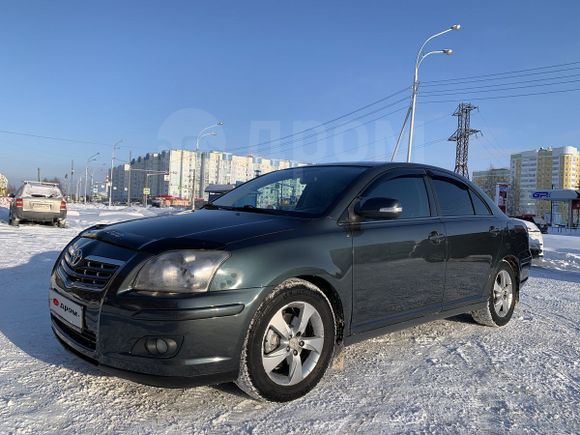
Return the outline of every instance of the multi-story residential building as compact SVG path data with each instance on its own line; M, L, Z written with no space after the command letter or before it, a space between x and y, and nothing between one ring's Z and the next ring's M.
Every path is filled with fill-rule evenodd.
M511 193L508 200L510 214L531 214L549 221L551 203L547 200L533 198L532 193L538 191L549 191L553 189L578 189L580 184L580 153L577 148L570 146L555 148L541 148L537 150L527 151L512 155L510 168L511 174ZM554 203L553 208L554 220L564 220L568 212L568 205L561 203Z
M480 187L491 198L495 200L496 190L497 183L509 183L511 175L509 168L489 168L491 169L480 171L474 171L472 175L472 181Z
M149 188L149 196L169 195L190 200L200 198L208 199L208 195L204 189L211 184L226 184L233 185L240 182L244 182L260 174L264 174L275 170L304 165L301 163L289 160L269 159L253 156L242 156L220 151L197 152L182 150L169 150L156 153L148 153L131 161L129 170L129 165L118 165L113 172L113 202L127 202L129 193L132 201L142 200L144 188Z

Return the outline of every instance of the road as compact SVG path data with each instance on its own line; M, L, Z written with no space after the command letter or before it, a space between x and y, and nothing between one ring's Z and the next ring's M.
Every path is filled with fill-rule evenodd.
M495 432L579 433L580 426L580 237L550 236L546 238L546 259L537 263L511 323L505 328L493 329L475 325L467 315L434 322L358 344L346 349L344 370L331 370L311 394L292 403L270 404L249 400L234 385L168 390L144 386L101 374L97 369L63 350L51 333L47 311L47 283L50 270L60 250L81 228L98 221L113 221L148 214L135 210L114 212L81 208L70 218L72 227L64 230L45 226L8 227L6 209L0 209L0 373L0 432L43 433L177 432L286 433L353 432L372 433L425 432Z

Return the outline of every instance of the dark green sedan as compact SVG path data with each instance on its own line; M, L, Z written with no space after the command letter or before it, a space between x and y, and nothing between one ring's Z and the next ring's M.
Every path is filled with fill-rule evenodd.
M275 401L289 401L305 394L318 384L335 355L346 345L398 329L463 313L470 313L477 322L490 326L504 326L510 321L522 285L528 278L531 258L525 225L506 217L482 191L466 179L444 169L416 164L348 163L291 168L263 175L234 189L199 211L92 227L73 239L57 259L50 281L49 302L54 334L67 349L122 377L151 385L180 386L234 382L252 397Z

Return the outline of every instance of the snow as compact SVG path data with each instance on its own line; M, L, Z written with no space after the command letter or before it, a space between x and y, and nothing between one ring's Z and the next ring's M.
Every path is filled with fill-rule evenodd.
M96 223L151 216L164 210L71 206L68 229L37 225L10 227L7 223L7 209L0 208L0 386L0 433L72 432L95 433L125 432L140 433L163 432L239 433L398 432L501 432L579 433L580 427L580 238L558 235L545 235L545 259L537 261L513 319L504 329L494 329L475 325L467 315L434 322L358 344L345 349L345 369L329 371L316 389L304 398L285 404L260 403L247 398L232 385L183 389L162 389L139 385L100 373L98 369L63 350L51 333L46 304L47 282L52 265L63 246L83 228Z
M580 242L578 237L574 237L567 235L543 234L544 244L544 249L545 255L543 259L539 259L535 262L538 267L563 271L570 271L580 272Z

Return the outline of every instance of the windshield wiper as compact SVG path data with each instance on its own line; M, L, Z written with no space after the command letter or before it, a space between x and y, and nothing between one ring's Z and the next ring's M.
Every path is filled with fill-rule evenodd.
M218 209L226 210L230 210L233 208L229 207L228 207L216 205L212 203L206 203L202 208L202 209L213 210L220 210Z
M247 204L246 205L237 207L232 207L227 209L233 210L251 212L257 213L274 214L280 214L278 210L272 209L259 208L255 206Z

